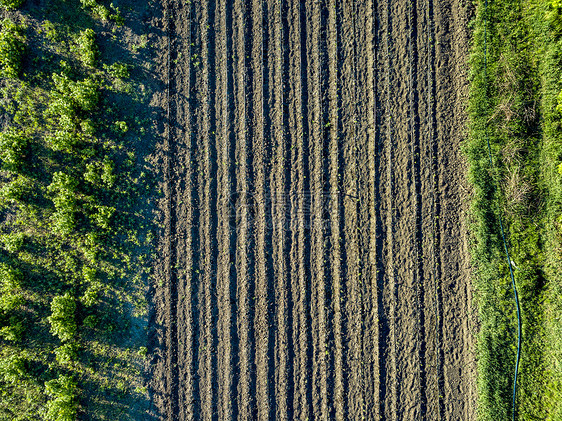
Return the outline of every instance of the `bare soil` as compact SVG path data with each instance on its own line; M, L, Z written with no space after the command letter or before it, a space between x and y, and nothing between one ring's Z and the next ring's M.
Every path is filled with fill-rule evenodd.
M231 2L166 0L162 4L160 66L164 89L153 98L165 115L161 124L162 141L155 156L162 169L161 232L155 275L151 387L159 418L169 420L329 420L466 420L475 418L475 358L466 229L464 225L467 197L460 146L465 132L466 110L469 1L457 0L334 0L301 2L293 0L235 0Z

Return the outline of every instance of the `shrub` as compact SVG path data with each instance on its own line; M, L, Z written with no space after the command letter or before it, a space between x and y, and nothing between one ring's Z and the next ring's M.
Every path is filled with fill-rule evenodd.
M108 22L110 18L110 10L106 7L103 5L97 4L91 8L94 14L95 15L100 18L103 22Z
M76 303L73 297L68 292L64 295L54 297L51 306L51 316L47 317L51 325L51 332L57 335L62 342L66 342L74 339L77 331L77 327L75 319Z
M0 197L10 201L19 202L25 201L29 199L33 193L33 185L32 181L22 176L18 176L17 178L11 181L4 184L0 189Z
M93 215L92 218L95 224L100 228L106 230L110 230L110 220L113 215L115 211L115 207L110 207L99 205L96 206L96 211Z
M23 297L19 293L7 292L3 292L0 296L0 310L7 312L13 311L19 309L23 305L24 301Z
M86 165L86 170L84 174L84 180L91 184L95 186L98 185L101 179L100 175L97 169L97 165L94 163L89 163L87 164Z
M57 130L54 134L47 139L48 142L53 149L59 151L71 151L79 142L79 138L76 134L66 130Z
M21 291L23 278L22 272L9 266L3 263L0 267L0 311L9 312L17 309L23 305L24 301Z
M5 7L4 8L9 10L16 9L22 5L22 3L26 0L0 0L0 4Z
M99 302L99 297L100 293L104 286L99 282L96 281L89 285L85 292L81 298L81 301L85 307L91 307L95 305Z
M77 45L78 55L80 60L84 65L89 66L95 66L99 51L95 41L95 34L93 30L89 28L81 32L77 40Z
M72 377L62 375L55 379L54 379L45 383L45 388L46 392L52 399L48 401L46 407L47 411L46 415L46 419L52 421L75 421L78 407L77 392L77 387L76 383Z
M99 102L99 83L90 78L79 81L72 81L66 73L55 74L52 76L55 88L51 95L53 104L49 106L49 114L54 115L65 113L68 115L74 116L76 110L89 111L93 111L97 106Z
M25 50L25 39L22 33L22 29L10 20L7 19L2 22L2 30L0 33L0 64L1 72L4 77L17 78L21 72L22 67L21 63Z
M23 246L25 238L25 233L21 232L12 232L8 234L0 235L0 243L2 244L2 248L7 251L11 253L15 253L21 250Z
M9 10L18 8L25 0L0 0L0 3L4 8Z
M110 77L121 79L126 79L130 77L130 74L128 65L124 63L117 62L110 65L104 64L103 67Z
M76 103L79 108L84 111L93 111L97 106L99 102L99 84L89 78L82 81L75 82L70 84L71 96L72 100Z
M105 157L102 166L102 171L101 178L104 183L108 188L112 188L116 180L116 176L114 172L115 165L113 161L107 157Z
M6 383L15 384L26 378L27 374L26 364L26 360L20 356L16 355L10 355L10 356L0 359L0 375Z
M56 192L67 191L74 192L79 183L73 178L67 174L60 171L53 174L53 180L47 189L51 192Z
M12 291L17 290L22 288L23 278L22 272L18 269L13 268L5 263L0 266L0 280L2 288L2 291Z
M47 188L50 193L55 193L55 197L53 201L55 202L55 206L60 207L65 207L70 206L66 203L75 201L74 197L78 183L74 178L69 175L59 171L53 174L53 178L51 184Z
M13 342L17 342L21 340L23 336L23 332L25 331L25 325L23 321L16 315L12 315L9 319L8 324L0 329L0 337L4 338L7 341Z
M53 198L53 202L56 210L52 217L56 228L64 235L73 231L76 225L75 212L76 214L76 188L78 184L76 180L67 174L60 172L56 172L53 176L53 181L47 188L49 192L54 194Z
M77 360L78 354L78 347L76 343L66 343L55 349L56 359L58 363L65 365L69 364Z
M20 133L10 130L0 134L0 157L4 169L13 172L19 172L24 166L28 144L28 139Z
M119 134L122 135L126 134L128 130L128 126L126 122L124 121L116 121L114 124L114 131Z

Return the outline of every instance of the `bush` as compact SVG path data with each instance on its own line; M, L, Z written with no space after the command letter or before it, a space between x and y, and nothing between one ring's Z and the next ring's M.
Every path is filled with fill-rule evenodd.
M126 79L130 77L130 74L128 65L124 63L117 62L110 65L104 64L103 67L110 77L118 79Z
M51 316L47 317L51 325L51 332L57 335L62 342L66 342L74 339L77 332L77 327L75 319L76 303L73 297L68 292L64 295L54 297L51 306Z
M19 270L12 268L6 264L2 264L0 267L0 310L7 312L15 310L23 305L24 301L21 291L23 278L23 274Z
M46 392L52 399L48 401L46 406L47 410L46 419L52 421L75 421L77 413L78 406L77 391L77 387L76 383L72 377L62 375L55 379L54 379L45 383L45 388Z
M0 235L0 243L3 249L11 253L15 253L21 250L23 246L25 239L25 233L21 232L12 232L8 234Z
M23 321L17 315L12 315L8 321L8 325L1 328L0 331L0 337L7 341L13 342L17 342L21 340L23 336L23 332L25 331L25 325Z
M96 205L96 211L93 215L92 218L95 224L100 228L106 230L110 230L110 221L116 209L113 207L104 206L100 205Z
M116 176L114 173L115 165L113 161L107 157L105 157L102 166L102 171L101 178L105 185L109 188L113 187L116 180Z
M32 181L22 176L20 176L15 179L11 181L4 184L0 189L0 197L10 201L19 202L23 202L29 199L33 193L33 185Z
M23 305L24 301L23 297L19 293L7 292L3 292L0 298L0 310L4 312L8 312L13 311L19 309Z
M61 111L73 116L74 114L66 110L78 111L76 110L89 111L94 111L99 102L99 84L90 78L79 81L74 81L70 79L68 75L64 73L53 74L53 81L55 86L55 90L52 94L52 99L53 105L49 106L51 114L62 114Z
M100 96L99 89L99 83L90 78L79 81L74 81L70 79L67 73L63 72L52 76L55 89L50 93L51 98L44 115L54 126L54 134L49 137L48 141L53 149L71 152L76 145L87 136L92 136L96 133L92 120L82 118L96 109L98 105Z
M12 291L17 290L22 288L23 280L23 276L22 272L18 269L13 268L5 263L0 266L0 272L2 291Z
M0 0L0 5L1 5L6 9L10 10L18 8L25 0Z
M48 142L53 149L59 151L66 151L70 152L75 146L79 144L79 138L76 134L66 130L57 130L54 134L47 139Z
M65 365L71 364L72 362L77 360L78 354L78 347L76 343L66 343L55 349L56 359L58 363Z
M88 29L81 31L79 36L77 40L77 50L79 58L82 63L87 66L95 66L99 51L95 41L95 34L92 29L88 28Z
M95 305L99 302L99 295L103 288L103 286L100 282L96 281L89 285L82 297L80 299L85 307L91 307Z
M79 108L84 111L94 111L97 106L99 102L99 84L89 78L82 81L75 82L70 85L71 92L71 96L72 100L76 103Z
M21 72L22 68L21 62L25 51L25 39L22 33L22 29L10 20L7 19L2 22L2 30L0 33L0 66L2 76L10 78L17 78Z
M53 181L47 188L50 193L54 193L53 202L56 210L52 217L56 228L61 234L66 235L70 233L75 229L76 223L75 212L76 214L76 189L78 184L76 180L67 174L60 172L56 172L53 176Z
M16 355L12 355L7 357L0 360L0 375L5 382L11 384L17 384L22 380L26 378L27 374L26 364L26 360L20 356Z
M26 156L26 152L28 145L28 139L21 134L11 130L1 133L0 134L0 159L2 160L3 168L8 171L15 172L19 172L24 167Z

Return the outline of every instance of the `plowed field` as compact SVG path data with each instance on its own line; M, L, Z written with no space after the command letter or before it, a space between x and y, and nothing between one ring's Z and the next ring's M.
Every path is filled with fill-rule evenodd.
M155 286L156 339L152 389L161 417L168 420L421 420L469 420L475 416L475 372L468 257L464 221L466 192L460 147L465 129L469 6L460 0L332 0L318 1L274 0L192 1L168 0L163 3L161 71L167 80L159 104L168 113L159 160L164 169L162 212L164 216Z

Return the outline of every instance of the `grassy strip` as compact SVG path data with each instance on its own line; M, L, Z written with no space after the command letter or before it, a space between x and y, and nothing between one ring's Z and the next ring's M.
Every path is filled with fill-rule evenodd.
M541 184L544 190L544 216L541 235L545 250L544 273L548 282L546 286L543 305L545 330L544 353L546 376L544 405L546 409L546 420L562 420L562 242L562 2L555 0L548 1L530 0L527 9L527 18L533 35L541 87L542 139L540 155L540 170Z
M140 200L149 197L150 186L142 169L144 151L139 147L146 123L127 113L145 106L136 82L130 78L131 65L115 60L112 53L121 49L113 39L99 34L118 34L124 22L118 9L92 0L72 1L54 0L41 7L32 5L9 13L0 30L0 108L4 118L0 142L0 419L20 420L129 419L139 419L131 410L132 406L148 399L142 375L146 339L142 324L146 322L145 281L145 254L151 242L150 231ZM1 2L10 8L20 6L18 0Z
M477 1L477 14L474 24L474 43L471 57L470 134L465 149L469 164L469 178L474 187L471 215L471 224L473 236L472 252L476 270L475 284L481 325L478 344L479 376L479 418L485 420L510 419L512 415L511 403L516 345L516 316L508 270L499 232L499 216L501 212L507 229L512 258L516 266L515 276L520 295L523 324L523 343L516 413L520 419L560 419L560 372L561 328L557 318L561 315L560 274L560 216L561 202L560 175L557 171L562 155L560 139L560 110L556 110L556 100L560 91L560 43L553 38L553 19L547 20L545 16L554 12L553 4L537 1L502 0L489 2L486 20L484 1ZM490 169L487 153L487 135L492 146L494 169ZM484 64L485 32L487 49L487 72Z

